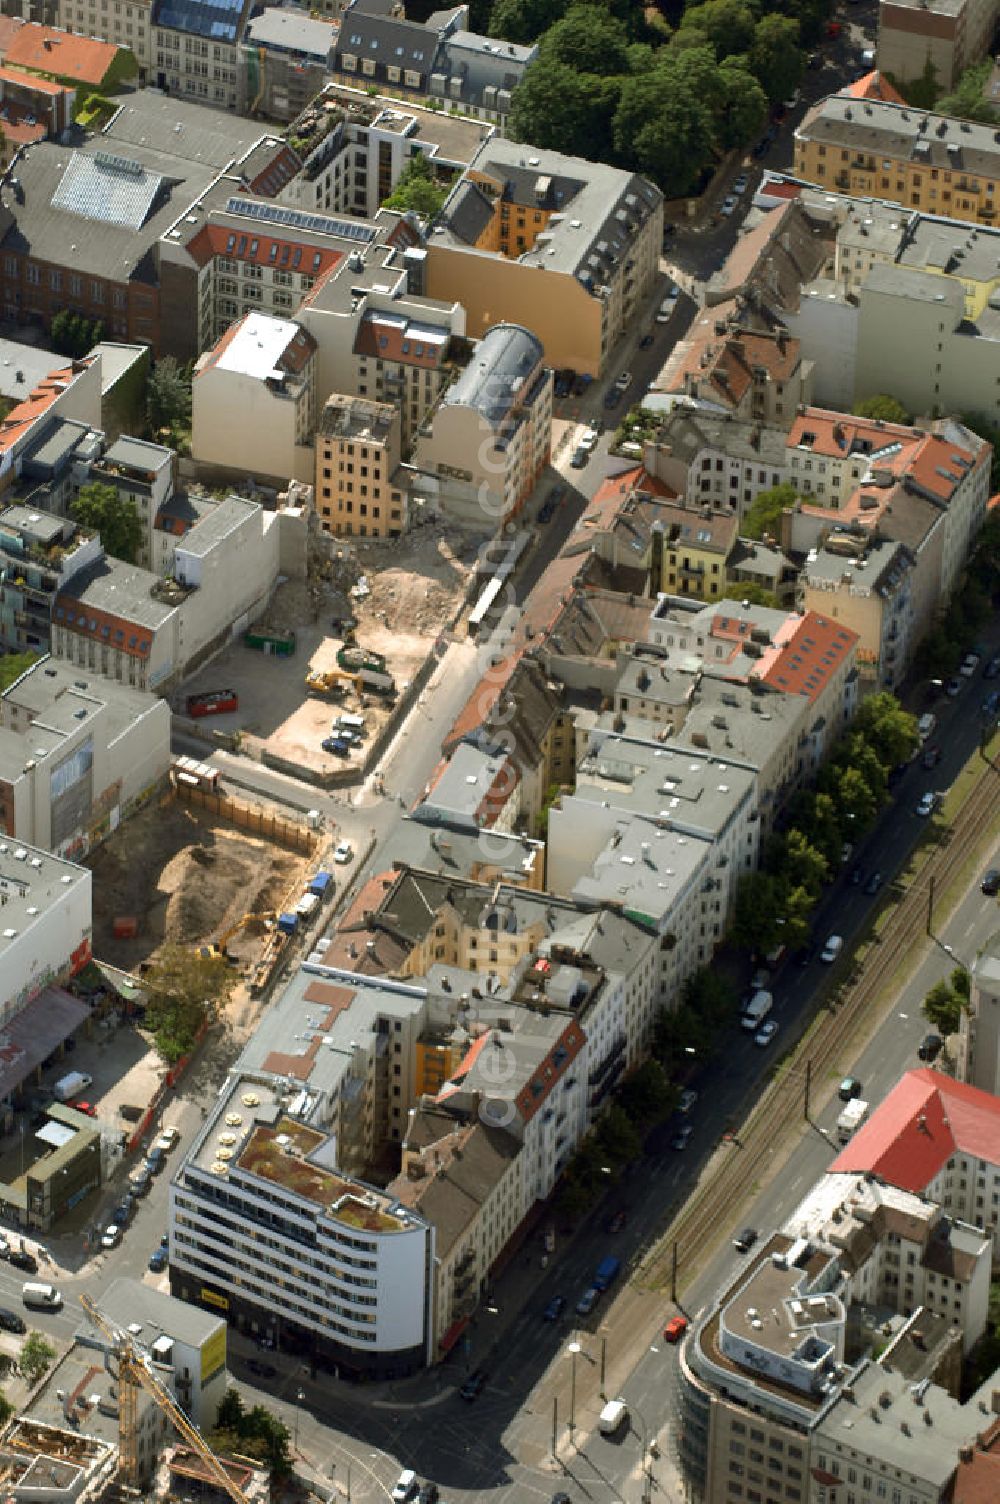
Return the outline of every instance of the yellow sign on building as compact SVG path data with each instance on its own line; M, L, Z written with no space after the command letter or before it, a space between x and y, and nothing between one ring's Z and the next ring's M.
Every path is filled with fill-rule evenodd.
M200 1384L203 1388L225 1365L226 1359L226 1343L227 1329L223 1323L201 1346Z

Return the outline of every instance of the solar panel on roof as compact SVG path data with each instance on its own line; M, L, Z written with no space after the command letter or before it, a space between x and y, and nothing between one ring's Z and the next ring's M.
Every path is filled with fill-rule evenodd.
M234 197L227 201L226 212L233 215L311 232L370 243L375 237L375 232L370 226L356 221L344 220L325 215L312 214L268 203Z
M96 222L115 224L137 230L144 224L164 180L160 175L150 172L135 160L97 152L94 156L79 154L70 160L52 197L52 206Z

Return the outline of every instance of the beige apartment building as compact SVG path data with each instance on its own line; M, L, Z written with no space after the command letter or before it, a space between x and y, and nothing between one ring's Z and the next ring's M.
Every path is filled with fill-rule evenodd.
M900 85L920 79L929 63L940 89L949 91L966 68L982 60L990 50L1000 8L995 0L881 0L879 7L878 41L876 58L879 70L890 74Z
M1000 146L993 127L932 114L900 104L863 100L844 94L831 95L809 111L795 132L793 173L832 192L891 199L901 204L951 218L995 225L1000 209Z
M540 342L529 330L517 324L497 324L481 339L468 365L446 391L418 434L413 463L436 485L439 508L450 520L492 532L504 521L516 517L548 462L551 454L552 399L553 379Z
M297 323L251 312L233 324L216 344L196 364L192 386L192 458L201 465L224 475L262 479L284 485L291 477L311 484L315 476L312 445L315 416L315 342Z
M375 538L398 537L407 525L407 490L400 474L400 416L394 405L336 393L325 403L316 436L315 508L323 530L336 535Z
M662 236L662 194L644 178L614 168L496 138L484 142L438 217L427 247L425 292L429 297L460 301L466 310L468 336L479 337L497 323L516 320L532 330L543 343L546 363L599 377L617 340L634 319L657 278Z
M55 11L56 24L68 31L101 39L131 51L139 67L139 80L144 83L148 81L151 57L151 22L152 0L115 0L109 5L106 0L56 0Z

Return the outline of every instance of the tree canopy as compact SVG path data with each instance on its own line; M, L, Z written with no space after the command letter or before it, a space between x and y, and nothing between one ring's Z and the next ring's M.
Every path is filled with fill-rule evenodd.
M134 501L130 496L119 492L112 485L100 482L93 482L82 487L70 507L71 515L80 525L96 530L107 555L135 564L143 541L143 525Z
M190 427L192 400L190 368L181 366L175 358L168 356L158 360L149 375L147 387L147 410L150 427L154 434Z
M55 1347L39 1331L31 1331L22 1346L18 1359L18 1367L28 1383L29 1388L34 1386L50 1367L56 1355Z
M767 534L776 535L783 511L794 507L798 495L792 483L784 482L757 495L744 514L740 530L742 535L752 539L761 539Z
M263 1463L275 1477L285 1477L292 1472L292 1460L289 1446L290 1434L285 1424L260 1404L247 1410L237 1389L228 1389L220 1405L215 1428L207 1439L215 1451L235 1452Z
M77 312L63 308L53 317L50 327L50 335L53 347L59 353L74 359L80 359L104 338L104 324L98 319L92 320Z
M227 1000L235 984L234 974L224 958L200 955L177 943L163 946L156 962L143 981L148 995L145 1018L146 1027L153 1033L157 1050L168 1064L174 1064L191 1052L203 1027L213 1020L219 1007Z
M383 202L383 207L403 212L414 212L427 221L432 220L441 209L449 190L448 186L436 182L430 162L423 153L419 152L410 157L401 173L394 190Z
M873 420L903 424L909 424L911 416L897 399L887 394L877 394L856 402L852 410L855 415Z

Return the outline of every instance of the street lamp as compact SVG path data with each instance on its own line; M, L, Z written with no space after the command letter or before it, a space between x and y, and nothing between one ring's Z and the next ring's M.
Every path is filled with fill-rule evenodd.
M304 1391L300 1386L296 1392L295 1430L294 1431L294 1450L298 1453L300 1408L305 1396Z
M573 1341L568 1346L568 1350L571 1356L571 1391L569 1421L568 1422L571 1439L575 1430L576 1369L576 1359L582 1348L580 1343Z

